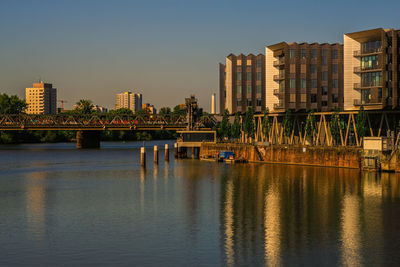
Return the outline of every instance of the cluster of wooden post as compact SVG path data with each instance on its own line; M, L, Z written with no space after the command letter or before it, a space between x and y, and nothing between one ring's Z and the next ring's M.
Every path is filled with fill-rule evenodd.
M145 147L141 147L141 165L142 167L146 167L146 152ZM154 164L157 165L158 165L159 162L158 147L156 144L153 149L154 153ZM168 144L165 144L165 152L164 156L165 162L169 162L169 148Z
M174 143L174 156L176 159L181 158L186 158L187 156L187 148L185 147L178 147L178 143ZM146 167L146 152L145 147L141 147L141 165L142 167ZM158 148L157 144L153 149L154 161L154 165L158 165L159 161ZM200 147L193 147L192 150L192 158L199 158ZM165 152L164 156L165 162L169 162L169 148L168 144L165 144Z

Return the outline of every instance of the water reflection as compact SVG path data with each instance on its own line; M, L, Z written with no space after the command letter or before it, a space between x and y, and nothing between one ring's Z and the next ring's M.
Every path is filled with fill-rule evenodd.
M385 214L382 205L386 202L400 197L399 177L395 174L360 173L356 170L315 168L288 166L249 165L249 166L233 166L221 173L221 233L225 262L229 265L241 265L249 262L271 266L324 264L329 258L329 264L335 265L356 266L365 264L368 256L368 262L378 266L386 263L383 257L385 240L383 231ZM304 255L314 255L309 257Z
M46 195L46 192L44 180L47 176L47 172L37 172L33 173L29 173L27 176L26 189L26 204L27 216L26 214L28 232L31 238L35 240L40 240L44 238L46 224L45 226Z

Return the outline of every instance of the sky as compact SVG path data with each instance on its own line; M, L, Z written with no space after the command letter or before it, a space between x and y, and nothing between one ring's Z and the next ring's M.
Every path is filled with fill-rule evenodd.
M343 43L343 34L378 27L400 29L400 0L338 0L334 1L298 0L274 1L240 0L130 0L0 0L0 93L16 94L23 98L25 89L40 78L46 82L52 83L58 90L58 99L67 101L65 107L70 108L80 99L90 99L96 104L114 109L116 93L127 91L142 93L144 102L153 104L158 108L166 106L174 107L191 94L195 94L205 111L210 111L211 93L218 93L218 63L225 62L225 57L231 53L257 54L264 53L265 46L283 41L290 42L322 42Z

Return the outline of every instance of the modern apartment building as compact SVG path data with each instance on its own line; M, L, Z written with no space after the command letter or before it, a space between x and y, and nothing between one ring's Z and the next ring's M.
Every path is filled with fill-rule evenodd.
M343 45L339 44L317 43L292 43L280 42L282 43L266 46L265 64L266 106L270 112L285 112L286 110L299 111L331 111L336 107L341 110L343 106Z
M154 105L153 105L149 103L146 103L142 105L142 110L146 110L149 114L157 114L157 110Z
M121 93L117 94L116 99L116 104L115 109L126 108L127 108L131 110L135 113L137 111L142 109L142 94L135 94L131 92L123 92L125 93Z
M393 109L399 107L399 52L400 30L386 29L379 28L369 30L345 34L344 37L344 110L357 110L362 104L365 109Z
M226 64L219 64L220 96L220 113L222 114L226 108L232 114L238 112L245 112L248 107L253 107L256 112L263 112L265 109L265 57L263 54L255 55L249 54L248 56L241 54L237 56L231 54L226 57Z
M52 84L41 82L33 83L33 88L26 88L25 95L27 105L26 114L57 114L57 89L53 88Z

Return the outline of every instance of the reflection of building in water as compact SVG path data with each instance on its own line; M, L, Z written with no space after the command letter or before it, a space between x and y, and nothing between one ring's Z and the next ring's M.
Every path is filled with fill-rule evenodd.
M265 220L264 224L265 230L265 260L269 266L281 266L280 260L281 238L280 208L281 210L279 192L278 188L270 188L267 193L265 197L265 212L264 216Z
M234 188L233 181L229 180L226 187L226 198L224 204L224 222L225 246L226 262L228 266L233 266L234 264L234 239L233 241L234 233L233 225L234 221L233 210L233 206L234 198L233 200Z
M342 266L361 266L362 262L360 252L361 254L361 238L360 234L361 230L360 217L360 197L356 194L346 193L343 200L341 223L342 232L341 232L342 252L341 250L342 258Z
M46 225L45 221L46 197L45 181L44 180L46 177L46 173L42 172L38 173L29 173L27 177L26 188L26 194L27 224L28 232L32 239L43 239L44 237Z

